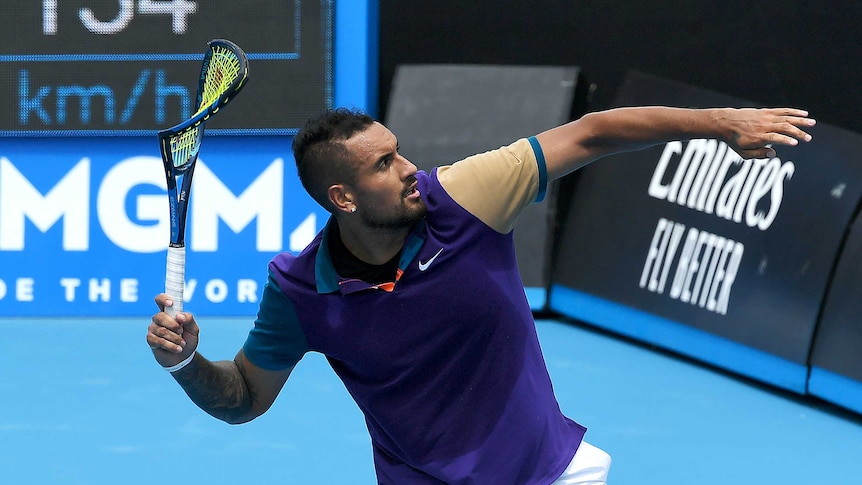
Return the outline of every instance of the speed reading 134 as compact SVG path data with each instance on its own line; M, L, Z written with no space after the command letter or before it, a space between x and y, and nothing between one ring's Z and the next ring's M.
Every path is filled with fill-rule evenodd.
M334 40L335 0L242 0L39 0L3 0L0 4L0 136L153 135L157 130L190 116L202 51L213 37L225 38L242 45L249 58L255 81L238 103L243 106L216 119L206 130L211 134L293 134L310 115L332 106L334 99Z
M187 17L197 12L197 2L186 0L136 0L117 0L116 11L113 17L107 20L100 19L91 7L83 7L78 10L78 16L83 26L92 33L103 35L109 35L119 33L127 27L134 17L135 13L143 15L170 15L173 33L178 34L184 34L187 29ZM44 35L56 35L58 30L58 0L42 0L42 27Z

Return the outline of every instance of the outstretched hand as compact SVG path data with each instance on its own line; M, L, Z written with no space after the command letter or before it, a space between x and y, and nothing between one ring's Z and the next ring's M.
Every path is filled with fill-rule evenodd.
M808 117L808 111L790 108L743 108L719 110L716 121L729 130L726 140L730 147L745 159L764 158L770 158L776 155L773 145L795 146L801 141L809 142L812 136L803 129L813 127L817 122L813 119Z
M148 329L146 339L158 363L165 367L174 366L196 351L199 339L199 328L192 314L187 312L179 312L174 319L164 311L166 306L174 304L166 294L160 294L155 299L160 311L154 315Z

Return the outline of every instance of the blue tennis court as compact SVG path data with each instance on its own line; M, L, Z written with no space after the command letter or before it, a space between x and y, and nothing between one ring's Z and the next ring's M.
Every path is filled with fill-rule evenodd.
M310 354L300 363L272 410L254 422L234 427L200 412L166 373L154 363L144 340L147 318L135 319L6 319L1 322L0 364L5 371L0 380L0 482L8 484L234 484L238 483L329 484L375 484L368 437L362 416L322 357ZM586 439L610 452L614 458L610 479L612 484L716 484L736 483L797 485L858 483L862 474L862 421L855 414L779 392L566 321L538 320L537 325L547 361L564 412L591 429ZM231 358L243 341L251 320L200 317L203 332L200 350L210 358Z

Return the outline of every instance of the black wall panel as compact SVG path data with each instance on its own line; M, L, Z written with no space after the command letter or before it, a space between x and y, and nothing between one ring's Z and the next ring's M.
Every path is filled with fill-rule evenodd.
M600 160L582 170L563 227L553 284L642 312L644 319L657 318L669 323L663 326L649 322L640 327L585 313L585 307L551 297L552 309L671 348L798 391L804 391L809 350L825 293L844 235L862 194L862 137L822 123L810 130L815 141L795 147L777 147L777 158L745 161L716 139L673 142ZM751 106L749 102L678 83L634 73L624 83L615 104L622 106L659 104L677 106ZM701 349L692 343L703 337L715 337L714 345ZM650 332L657 327L665 331L677 324L675 337ZM743 354L754 359L748 364L738 357ZM761 360L756 356L769 356L778 358ZM793 369L787 372L769 366Z
M658 0L647 3L617 0L380 0L380 73L382 114L397 65L408 63L452 63L530 65L579 65L589 81L597 84L593 107L609 106L629 69L633 69L769 105L792 105L810 110L820 121L862 133L862 69L857 68L862 35L862 4L856 0L833 0L826 2L787 0L777 4L732 0L719 2L700 0Z

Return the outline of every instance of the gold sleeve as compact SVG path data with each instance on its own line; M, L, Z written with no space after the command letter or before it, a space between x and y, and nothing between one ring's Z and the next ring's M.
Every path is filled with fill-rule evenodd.
M437 176L442 186L455 201L469 212L498 232L507 233L513 229L517 217L528 204L540 198L544 191L541 173L544 167L540 148L537 142L525 138L498 149L469 157L448 166L438 167Z

